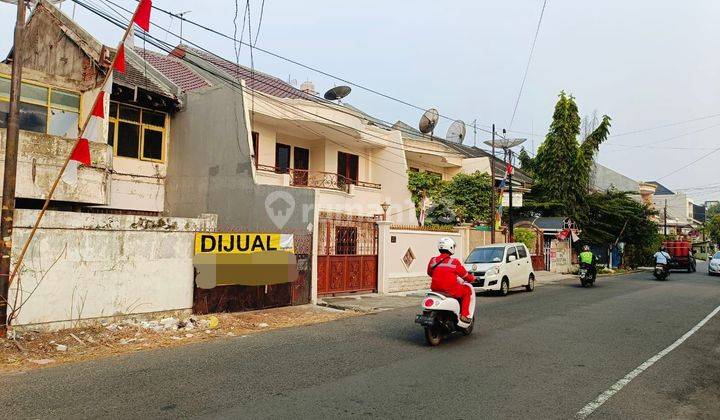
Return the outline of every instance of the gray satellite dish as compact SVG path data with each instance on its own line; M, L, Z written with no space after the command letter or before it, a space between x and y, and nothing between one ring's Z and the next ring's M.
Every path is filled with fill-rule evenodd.
M494 147L499 147L504 149L508 149L520 145L528 139L520 138L515 139L511 138L509 139L496 139L494 142ZM492 147L494 141L488 140L484 141L484 143Z
M330 89L323 95L326 100L335 101L335 100L339 101L349 95L352 89L348 86L337 86Z
M439 119L439 113L435 108L431 108L426 111L422 116L419 123L419 129L422 133L427 134L433 132L433 131L437 124Z
M446 140L451 142L456 143L462 144L466 134L466 127L465 123L461 120L457 120L452 123L447 132L446 136Z

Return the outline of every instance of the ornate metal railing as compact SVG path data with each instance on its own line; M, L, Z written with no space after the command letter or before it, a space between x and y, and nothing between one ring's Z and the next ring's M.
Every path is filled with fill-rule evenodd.
M368 188L381 189L381 184L372 183L363 181L352 180L342 175L336 173L320 171L315 171L287 168L281 168L273 166L260 164L255 167L260 171L278 173L286 173L290 175L290 185L294 186L329 189L347 192L349 191L349 185L352 184Z

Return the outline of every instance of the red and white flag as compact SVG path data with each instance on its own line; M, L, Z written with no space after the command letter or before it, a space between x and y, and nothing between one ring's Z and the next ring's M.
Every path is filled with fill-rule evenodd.
M150 17L152 6L152 0L141 0L136 11L134 18L134 23L136 24L145 31L149 33L150 23Z
M66 183L72 185L76 185L79 164L89 166L91 162L89 146L89 141L98 142L105 142L106 137L105 130L105 124L109 111L109 104L113 80L112 73L106 83L100 91L94 104L86 127L72 152L70 159L61 178Z
M90 155L89 144L88 140L84 138L80 138L76 144L75 148L74 148L69 161L61 178L65 182L74 186L77 182L77 178L78 168L80 164L89 166L91 162Z
M141 0L134 17L133 23L138 25L142 29L147 32L149 32L150 24L150 15L152 7L152 0ZM125 53L127 48L133 49L133 30L131 29L129 35L124 43L119 46L113 66L113 69L122 73L126 73L126 62Z

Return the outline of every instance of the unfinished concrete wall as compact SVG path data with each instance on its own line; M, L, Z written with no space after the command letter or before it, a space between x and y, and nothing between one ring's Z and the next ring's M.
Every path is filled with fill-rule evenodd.
M315 191L311 189L256 185L254 180L249 139L242 96L225 85L187 92L186 109L178 113L173 120L173 138L169 150L165 198L165 211L169 214L187 217L202 213L213 213L218 215L218 226L222 229L239 228L244 230L267 231L304 231L313 222Z
M16 187L16 196L22 198L44 199L51 186L58 174L62 165L74 146L76 140L25 131L21 131L19 139L18 161ZM111 164L110 159L111 147L103 143L90 142L91 167L79 167L77 185L69 185L61 181L53 197L54 200L75 202L89 204L105 204L107 199L107 185L106 181ZM4 165L6 130L0 129L0 164Z
M46 213L42 224L30 246L18 281L14 282L9 296L12 304L19 289L18 302L27 301L20 311L16 325L45 324L50 328L71 326L80 320L111 316L187 309L192 308L194 237L196 231L212 230L216 227L214 217L187 219L80 213L50 211ZM38 212L34 210L16 210L13 237L13 262L27 237Z

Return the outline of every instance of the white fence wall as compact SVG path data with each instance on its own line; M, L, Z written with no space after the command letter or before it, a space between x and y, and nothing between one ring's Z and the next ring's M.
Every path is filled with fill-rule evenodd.
M466 255L467 240L462 233L467 231L463 229L458 232L441 232L392 228L388 225L380 225L380 249L379 257L382 261L380 265L380 272L379 287L381 293L388 293L424 289L430 288L430 280L426 272L428 263L431 257L437 255L437 244L440 238L449 237L455 240L457 246L455 255L462 260ZM403 259L409 249L415 257L408 266ZM385 227L386 233L382 235Z
M19 289L18 302L25 302L14 325L42 324L49 329L72 326L81 320L113 316L190 309L192 305L194 273L192 260L194 251L194 232L215 229L217 220L214 214L195 219L59 212L48 212L32 242L17 280L13 282L9 295L12 304ZM35 210L17 210L13 235L13 262L27 237L37 214Z

